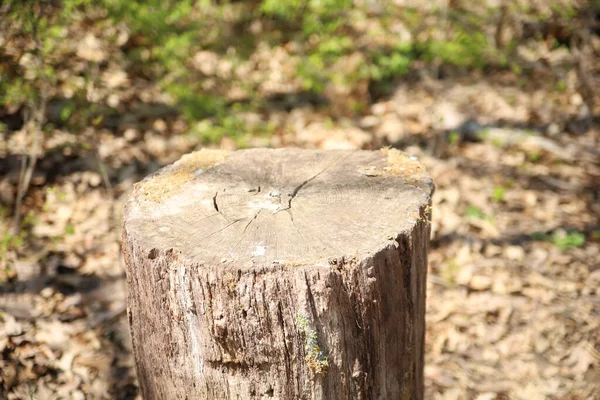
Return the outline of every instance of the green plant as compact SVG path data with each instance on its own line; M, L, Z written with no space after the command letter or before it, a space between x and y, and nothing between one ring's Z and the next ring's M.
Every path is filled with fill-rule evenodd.
M570 5L567 5L562 2L558 1L550 1L550 7L553 13L559 17L567 20L571 20L576 17L578 13L577 9Z
M453 40L430 40L423 44L423 52L426 59L431 60L438 58L443 63L465 68L482 68L486 63L486 53L489 47L485 35L481 32L468 32L459 27L456 36Z
M460 141L461 137L460 133L456 131L451 131L448 135L448 142L453 145L457 145Z
M386 80L392 78L404 76L409 72L411 64L415 57L412 44L399 44L389 52L375 53L371 55L372 62L370 66L370 77L375 81Z
M73 235L75 233L75 229L73 224L69 222L65 228L65 235Z
M561 93L566 92L566 91L568 88L567 82L564 80L558 80L554 85L553 90L554 90Z
M18 251L23 245L26 235L26 231L22 230L16 235L14 235L7 232L0 238L0 282L13 278L16 274L9 262L11 258L8 253Z
M541 155L539 152L535 151L532 151L527 153L529 161L532 163L536 163L541 159Z
M323 57L338 57L351 51L354 46L354 44L351 38L346 36L340 36L336 37L327 37L320 43L318 45L315 52L319 54Z
M416 29L420 27L422 23L422 18L423 18L421 10L416 7L403 7L400 11L399 18L412 30Z
M300 60L300 61L297 67L297 73L301 80L304 89L315 93L322 93L325 89L328 79L328 75L326 70L325 61L322 57L317 54L313 54Z
M19 248L23 243L25 235L26 236L24 232L22 232L18 235L13 235L7 232L2 237L0 241L0 259L4 258L9 250L13 250Z
M550 234L542 232L535 232L531 235L534 240L551 242L558 248L563 251L570 248L580 248L585 244L586 238L585 234L577 231L570 231L566 232L561 230L554 232Z
M561 250L565 250L569 248L577 248L582 247L585 243L585 236L582 232L572 231L570 232L554 232L549 239L553 244Z
M495 186L492 193L492 200L496 202L500 202L504 201L505 193L505 188L501 186Z
M534 240L539 241L544 241L548 240L549 236L546 233L537 231L539 232L534 232L531 234L531 238Z
M264 13L265 15L273 17L277 17L287 21L292 20L298 17L303 10L306 5L307 1L303 0L287 0L283 1L275 0L264 0L259 7L260 11Z
M92 3L91 0L63 0L59 6L50 1L40 0L7 0L5 6L7 13L5 17L9 22L5 32L5 39L23 38L27 41L18 54L13 55L18 62L7 65L6 70L11 79L2 80L2 90L0 90L0 105L7 107L17 107L22 104L31 107L42 107L41 103L49 94L57 81L57 71L53 58L63 51L62 43L66 32L65 27L73 21L74 10L88 6Z
M306 354L305 359L310 369L317 374L326 374L329 365L327 357L320 348L317 339L317 333L309 327L309 321L302 313L298 312L297 317L297 323L301 334L304 335L305 341L305 350Z
M485 213L479 208L473 205L468 205L465 210L464 215L467 217L482 220L492 220L491 216Z

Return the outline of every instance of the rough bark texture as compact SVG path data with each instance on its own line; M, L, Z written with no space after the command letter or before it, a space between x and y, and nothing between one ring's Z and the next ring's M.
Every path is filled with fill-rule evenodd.
M205 151L190 154L137 185L124 214L124 246L127 265L129 316L139 382L145 399L423 399L425 291L430 199L434 187L420 163L399 152L280 150L255 149L230 153Z

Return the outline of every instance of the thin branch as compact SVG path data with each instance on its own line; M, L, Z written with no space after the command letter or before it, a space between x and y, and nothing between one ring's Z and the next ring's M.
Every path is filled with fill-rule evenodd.
M32 26L32 38L35 43L35 47L34 51L36 64L41 77L38 100L29 102L29 111L27 114L27 120L24 126L27 131L31 128L32 142L28 155L24 154L22 160L17 193L15 204L13 227L14 234L18 234L20 230L21 218L21 209L23 200L29 188L37 162L39 156L43 135L42 130L45 123L46 108L47 104L49 87L47 79L43 74L44 65L44 61L40 51L41 47L38 35L38 27L43 15L40 7L38 15L32 6L31 10Z

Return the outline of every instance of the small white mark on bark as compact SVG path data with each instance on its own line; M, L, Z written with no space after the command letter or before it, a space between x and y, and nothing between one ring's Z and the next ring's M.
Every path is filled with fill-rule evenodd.
M170 231L170 228L165 226L161 227L158 230L161 232L166 232Z
M264 256L266 252L266 246L257 245L255 251L251 254L254 256Z
M196 176L197 176L201 175L204 171L203 169L199 169L195 171L194 174Z

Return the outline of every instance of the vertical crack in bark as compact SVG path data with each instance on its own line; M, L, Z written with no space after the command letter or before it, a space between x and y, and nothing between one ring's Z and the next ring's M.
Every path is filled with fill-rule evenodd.
M278 280L276 278L275 282L277 293L279 300L277 305L278 309L278 323L280 327L281 331L285 362L286 377L289 382L291 375L291 361L290 352L287 345L286 340L286 333L284 317L283 308L281 304L285 296L281 292Z
M280 326L282 331L281 336L282 334L282 341L284 353L285 365L286 376L289 380L291 372L291 362L290 353L286 342L285 331L285 324L283 318L283 312L282 308L281 303L278 303L278 322Z

